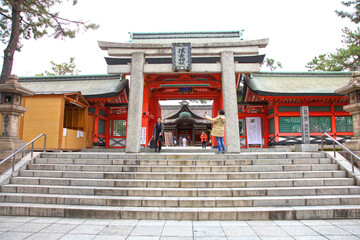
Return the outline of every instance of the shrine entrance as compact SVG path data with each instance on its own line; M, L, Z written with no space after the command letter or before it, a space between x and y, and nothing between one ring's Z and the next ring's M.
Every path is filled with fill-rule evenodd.
M219 109L223 109L221 74L204 74L180 73L178 74L145 74L144 87L143 112L142 123L143 131L146 131L146 140L142 142L147 144L152 136L153 127L156 122L158 117L162 116L161 109L159 101L170 100L209 100L213 101L211 112L207 114L214 118ZM191 111L188 105L184 105L178 112L164 119L165 131L171 132L179 146L181 138L186 138L189 146L200 145L200 135L203 130L210 136L211 123L207 120Z
M124 43L98 42L101 50L107 50L110 57L106 57L109 74L122 74L131 76L130 82L129 101L127 112L126 153L136 153L140 152L141 145L146 145L152 136L152 130L157 117L161 116L161 109L158 100L177 99L198 99L213 100L213 106L212 117L215 117L219 109L225 110L227 120L225 126L226 149L228 153L240 153L240 143L238 113L238 103L237 92L240 76L244 74L255 73L260 70L260 64L266 55L259 55L259 49L267 46L269 40L265 39L250 41L242 41L242 31L230 31L228 32L209 32L157 33L131 33L131 41ZM191 133L194 139L195 129ZM190 135L190 132L181 134Z

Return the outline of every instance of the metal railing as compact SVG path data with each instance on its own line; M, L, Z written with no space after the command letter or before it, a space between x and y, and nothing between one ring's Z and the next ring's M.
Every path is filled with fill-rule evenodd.
M44 145L43 152L46 152L46 141L47 137L46 134L41 134L25 145L0 162L0 165L5 162L12 157L12 172L14 172L15 160L15 156L30 145L31 143L31 157L33 157L34 146L34 142L40 138L40 137L44 136Z
M350 150L343 145L328 134L325 132L321 134L321 150L324 151L323 142L324 135L331 139L333 141L333 145L334 157L336 157L336 154L335 143L339 145L345 150L351 154L350 156L351 156L352 171L354 174L354 161L353 157L355 157L359 162L360 158L360 157L355 154Z

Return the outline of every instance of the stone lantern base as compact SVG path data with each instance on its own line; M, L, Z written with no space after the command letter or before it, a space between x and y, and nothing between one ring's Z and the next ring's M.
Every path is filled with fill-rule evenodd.
M8 80L4 84L0 84L0 112L2 116L1 119L0 146L0 160L2 160L10 155L17 150L25 145L26 143L17 137L18 133L18 120L20 115L26 112L26 108L21 105L21 100L22 96L30 96L34 94L32 91L21 86L18 82L18 77L15 75L11 75ZM21 156L22 154L17 155Z
M0 161L4 159L22 147L26 144L24 141L17 138L7 137L0 137ZM20 156L19 154L18 156ZM18 158L17 156L16 158Z

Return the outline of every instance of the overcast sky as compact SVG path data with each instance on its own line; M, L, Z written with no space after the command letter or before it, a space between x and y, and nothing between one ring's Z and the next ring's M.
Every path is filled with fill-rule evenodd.
M124 42L129 40L129 32L164 32L187 31L227 31L244 29L244 39L250 40L270 38L270 42L267 48L261 50L262 54L281 62L284 67L281 71L307 71L305 66L313 57L323 53L334 51L342 46L342 29L346 26L354 29L355 25L348 20L339 18L334 11L340 9L352 10L341 6L341 0L215 0L183 0L179 1L161 0L79 0L77 5L73 7L69 4L62 4L58 9L64 17L87 20L101 25L98 30L79 34L75 39L55 40L47 37L37 40L31 40L23 41L24 46L21 52L16 52L13 69L13 73L22 76L32 76L50 69L52 60L57 63L68 62L70 57L75 57L75 63L82 74L106 74L105 52L98 47L97 40L105 41ZM3 51L6 45L0 45Z

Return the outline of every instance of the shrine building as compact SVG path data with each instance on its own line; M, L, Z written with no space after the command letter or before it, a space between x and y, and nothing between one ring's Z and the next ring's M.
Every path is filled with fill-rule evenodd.
M251 40L243 40L241 31L223 32L138 33L131 33L130 42L107 42L99 41L99 47L106 52L107 75L23 77L18 80L23 86L35 92L34 96L24 97L22 103L28 110L20 119L19 137L25 141L29 141L41 133L47 133L51 150L66 150L90 148L96 145L112 148L125 148L126 152L133 153L140 152L141 147L146 147L152 135L153 127L158 117L163 117L166 128L175 137L187 136L196 144L202 131L211 132L211 124L203 118L203 113L198 112L190 105L184 104L164 114L166 107L160 106L159 101L174 100L209 100L213 104L205 107L208 114L215 118L219 109L224 109L226 118L225 135L227 153L239 153L241 147L266 147L301 143L300 106L309 106L311 143L318 143L321 132L327 132L338 140L343 141L351 137L353 133L351 116L343 110L343 106L348 104L348 97L335 94L334 90L345 85L351 78L351 72L323 72L319 73L307 72L260 72L260 65L266 56L260 54L260 49L267 46L269 39Z

